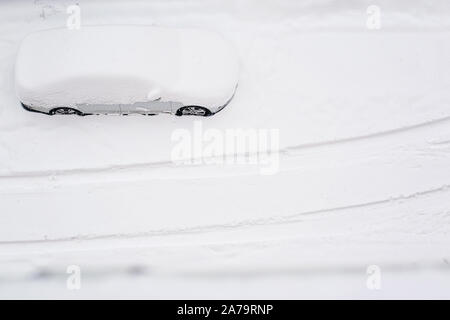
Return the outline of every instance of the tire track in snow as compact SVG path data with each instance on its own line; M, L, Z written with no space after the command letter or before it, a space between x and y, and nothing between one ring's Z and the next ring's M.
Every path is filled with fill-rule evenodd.
M397 134L409 133L410 131L422 129L427 129L433 126L450 122L450 115L445 117L431 120L425 122L402 127L384 131L353 137L346 138L335 140L331 140L320 142L300 145L296 146L286 147L285 150L289 151L300 150L310 148L321 147L333 145L345 144L353 142L358 142L364 140L370 140L380 138Z
M148 162L124 164L119 164L102 167L80 168L57 170L27 171L14 171L10 174L6 174L0 175L0 183L6 182L10 179L47 179L52 177L56 177L60 178L76 176L93 176L104 173L120 173L125 174L130 170L149 170L161 168L182 168L205 167L210 166L205 164L176 164L171 161L158 161L156 162ZM449 124L450 120L450 116L436 119L417 124L359 136L319 142L290 146L281 149L275 152L285 156L294 157L296 152L304 150L334 146L345 145L351 143L364 142L368 140L374 140L397 135L408 135L419 130L437 129L436 126ZM207 161L211 161L215 159L220 159L217 157L204 157L202 162ZM234 154L234 156L248 156L249 153ZM391 139L388 143L392 143Z
M47 243L53 243L73 241L112 240L165 236L206 233L211 232L233 230L243 228L248 228L273 225L287 224L301 222L303 217L334 213L358 209L374 207L386 204L399 203L403 201L416 199L439 193L444 193L448 192L450 188L450 184L405 195L401 195L373 201L342 206L302 212L289 215L279 216L273 216L265 218L243 220L231 223L221 224L214 224L202 226L196 226L184 228L165 229L134 233L122 233L99 235L82 235L49 239L22 240L6 241L0 241L0 245L32 244Z

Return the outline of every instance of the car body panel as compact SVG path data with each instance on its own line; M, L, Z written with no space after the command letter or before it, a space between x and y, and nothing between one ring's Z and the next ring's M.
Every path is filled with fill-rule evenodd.
M142 114L163 113L172 113L174 108L177 104L180 108L184 105L168 101L150 101L148 102L138 102L131 104L125 104L121 105L121 112L125 114L134 113Z
M91 113L100 114L121 114L121 109L120 105L116 104L76 104L74 108L80 111L84 114L93 114Z

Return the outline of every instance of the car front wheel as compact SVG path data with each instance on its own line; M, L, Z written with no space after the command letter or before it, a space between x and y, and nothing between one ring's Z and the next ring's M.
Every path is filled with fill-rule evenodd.
M204 107L198 106L186 106L179 109L178 110L176 114L176 115L181 116L185 115L204 116L209 116L212 114L211 111Z
M72 114L79 115L83 115L83 113L78 110L71 108L62 107L60 108L53 109L50 111L50 115L74 115Z

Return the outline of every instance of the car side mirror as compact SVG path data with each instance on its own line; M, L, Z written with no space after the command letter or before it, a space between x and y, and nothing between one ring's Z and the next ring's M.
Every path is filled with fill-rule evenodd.
M161 99L161 90L158 88L157 88L149 91L147 95L147 100L150 101L157 101Z

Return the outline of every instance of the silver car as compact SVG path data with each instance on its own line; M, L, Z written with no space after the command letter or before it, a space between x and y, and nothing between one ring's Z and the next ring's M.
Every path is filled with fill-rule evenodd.
M23 40L18 53L15 70L16 90L23 107L27 110L53 115L60 114L145 114L169 113L179 115L189 115L208 116L216 113L226 106L233 97L238 83L239 65L234 49L225 39L213 32L195 29L184 29L141 26L83 26L79 30L55 29L36 32L29 35Z

